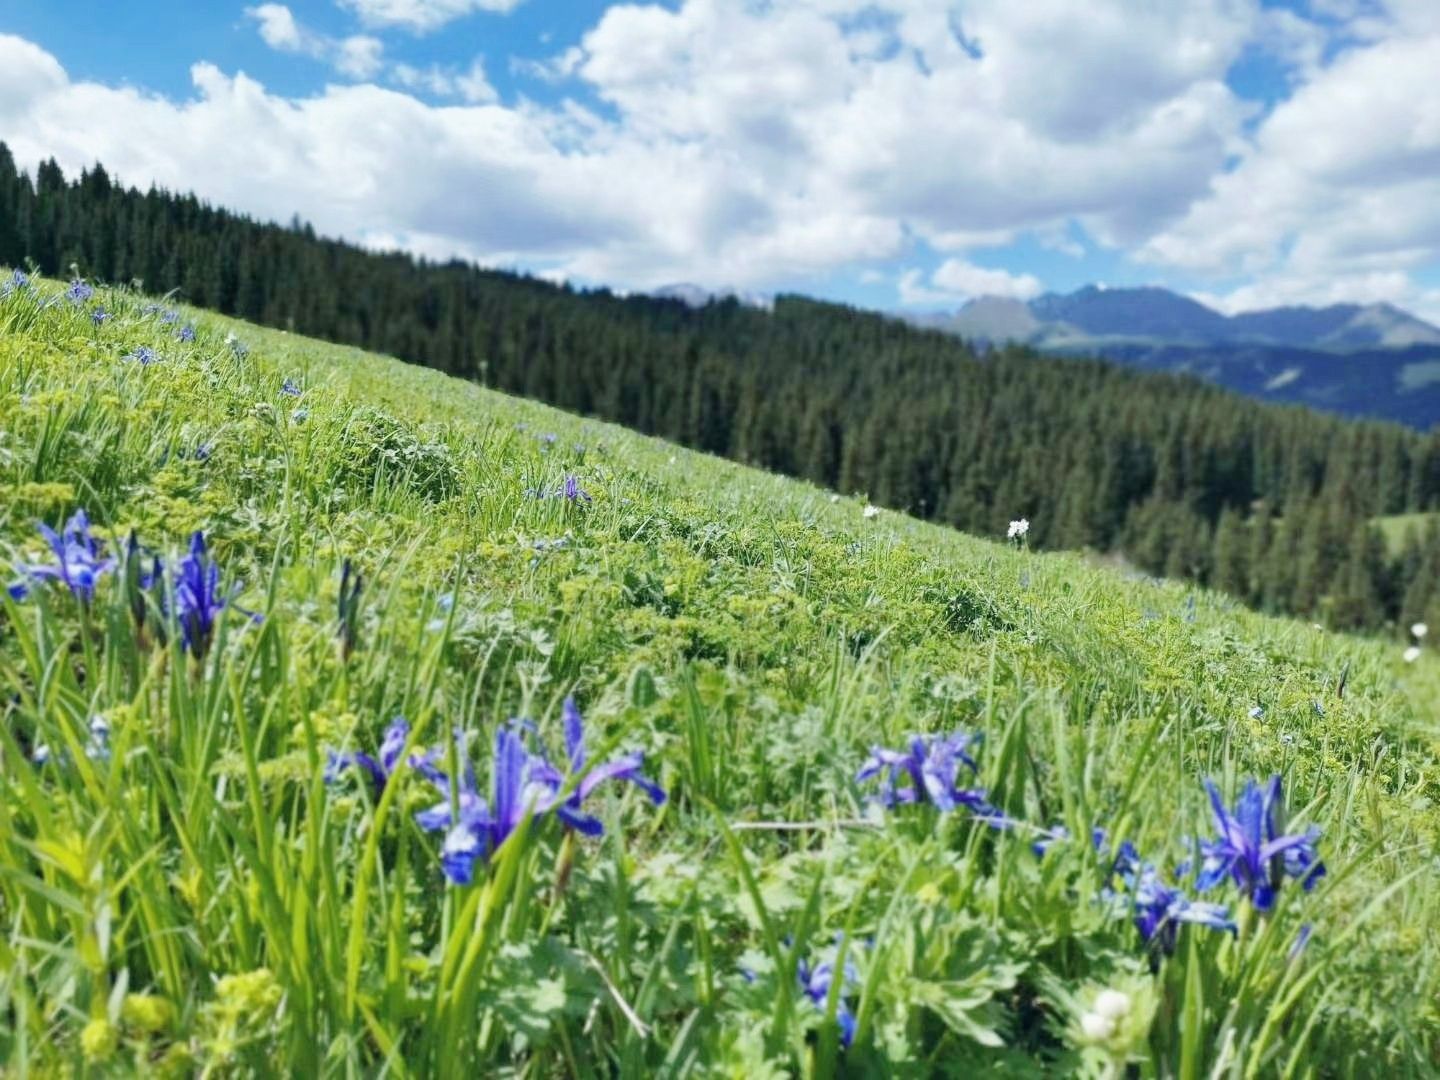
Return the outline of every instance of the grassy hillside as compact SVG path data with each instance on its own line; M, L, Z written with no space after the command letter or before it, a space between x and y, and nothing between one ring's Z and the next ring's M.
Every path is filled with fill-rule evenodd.
M0 592L0 958L0 1058L6 1071L252 1075L1034 1075L1318 1075L1431 1075L1440 1065L1440 818L1435 715L1440 669L1428 654L1407 666L1396 648L1254 615L1213 596L935 528L845 499L385 359L111 293L71 298L44 282L0 298L0 559L17 598ZM1233 804L1247 777L1281 776L1290 833L1306 834L1329 872L1316 880L1309 842L1265 860L1260 883L1239 872L1198 894L1199 843L1216 835L1205 777ZM879 781L855 779L874 749L960 730L982 741L930 745L919 801L878 806ZM99 551L72 532L65 581L32 569L57 563L34 523L60 524L84 507ZM472 813L509 776L523 782L519 823ZM572 769L562 733L567 695L583 714L589 759ZM478 771L476 799L428 778L463 773L462 756ZM607 784L580 781L591 765L632 752ZM328 767L332 750L374 754L376 769ZM424 829L458 812L459 828Z

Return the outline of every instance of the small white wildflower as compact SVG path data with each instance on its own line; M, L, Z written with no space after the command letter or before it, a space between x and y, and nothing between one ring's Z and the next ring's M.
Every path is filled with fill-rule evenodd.
M1027 535L1030 525L1028 519L1023 518L1010 521L1007 532L1007 539L1022 539Z
M1421 654L1420 648L1416 645L1412 645L1405 650L1403 654L1403 658L1406 663L1413 663L1418 660Z
M1115 1033L1116 1025L1114 1019L1092 1012L1087 1012L1080 1019L1080 1028L1086 1038L1095 1041L1102 1041L1107 1040Z
M32 752L32 762L37 765L44 765L50 760L51 754L51 750L47 744L42 743L35 746Z
M1257 704L1250 709L1248 714L1251 719L1258 720L1263 717L1265 711L1262 705Z
M829 497L829 501L834 504L839 502L840 496L832 493Z
M1282 733L1279 737L1279 741L1286 746L1293 746L1297 740L1293 733Z
M1422 622L1417 622L1411 626L1411 632L1414 637L1418 639L1423 639L1428 633L1428 627L1426 623Z
M881 512L879 507L873 504L867 504L863 511L863 517L867 519L873 519Z
M1131 998L1123 992L1107 988L1097 995L1091 1009L1094 1014L1106 1019L1117 1020L1128 1014L1131 1006Z

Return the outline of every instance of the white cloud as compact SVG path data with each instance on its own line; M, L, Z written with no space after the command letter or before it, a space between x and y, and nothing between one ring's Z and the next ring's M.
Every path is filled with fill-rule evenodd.
M313 31L299 23L287 6L277 3L267 3L245 9L245 15L258 23L258 32L267 46L278 51L308 56L329 63L341 75L358 80L370 79L383 68L383 43L374 37L363 35L335 39Z
M1005 270L982 267L957 258L945 259L932 273L926 281L921 270L913 269L905 271L900 278L899 289L902 304L909 305L955 304L981 296L992 296L1028 300L1044 292L1044 285L1032 274L1013 274Z
M341 6L355 13L367 25L379 27L398 26L419 33L432 31L456 19L477 12L508 13L524 0L339 0Z
M468 69L462 71L433 64L426 68L418 68L403 63L394 65L390 72L390 80L397 85L409 90L423 91L439 97L455 97L469 104L489 104L498 100L498 95L486 77L482 59L476 58Z
M1440 99L1434 93L1435 73L1440 70L1440 16L1434 6L1411 10L1402 4L1392 9L1389 36L1349 49L1317 71L1261 123L1234 169L1217 176L1181 219L1151 238L1139 252L1148 261L1226 277L1240 271L1259 279L1233 293L1227 302L1248 306L1273 300L1318 303L1338 296L1436 307L1434 297L1413 283L1410 270L1440 264Z
M280 3L248 9L271 46L321 57L344 76L386 85L332 86L310 97L283 98L241 75L197 64L194 97L175 102L129 89L70 81L51 57L20 39L0 38L0 128L23 161L55 154L71 169L99 158L132 183L160 182L284 221L297 211L326 232L640 288L680 280L752 290L897 258L920 245L947 257L930 276L912 270L901 278L902 299L1036 294L1039 280L975 265L968 252L1025 240L1077 255L1094 243L1230 281L1254 270L1298 293L1331 279L1374 290L1435 262L1440 248L1440 107L1429 72L1440 68L1426 0L1394 0L1308 18L1241 0L1139 5L1127 0L970 0L951 11L929 0L683 0L610 6L578 44L544 61L512 60L512 68L574 92L553 105L501 102L478 59L470 69L387 63L377 36L329 39L308 30ZM365 24L426 31L474 10L509 10L512 0L342 0ZM1225 84L1234 63L1258 48L1290 68L1295 94L1261 118Z
M276 50L296 52L306 51L306 41L290 9L283 4L266 3L246 9L245 14L258 22L260 36L268 46Z
M363 35L355 35L339 40L334 53L334 65L341 74L359 80L373 78L383 67L383 43L374 37Z

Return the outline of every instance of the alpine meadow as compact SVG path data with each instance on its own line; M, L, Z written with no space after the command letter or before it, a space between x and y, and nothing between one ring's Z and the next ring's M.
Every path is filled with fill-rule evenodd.
M0 623L5 702L0 898L5 924L0 1055L16 1075L785 1075L1432 1075L1440 1050L1435 701L1440 664L1402 661L1398 648L1250 613L1222 596L1029 550L1019 521L1012 541L977 539L398 362L112 290L12 275L0 304L3 530L13 569Z
M0 2L0 1079L421 1080L1440 1080L1440 41L1440 0L168 0Z

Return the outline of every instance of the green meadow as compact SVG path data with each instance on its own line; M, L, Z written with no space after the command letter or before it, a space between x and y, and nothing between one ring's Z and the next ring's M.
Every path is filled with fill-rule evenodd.
M780 1076L1409 1077L1440 1073L1440 667L1427 646L1408 664L1399 646L1251 613L1221 596L924 524L841 495L711 458L399 362L112 291L67 300L64 282L38 281L0 298L0 587L0 721L0 1073L17 1076ZM1270 905L1230 876L1203 892L1195 878L1217 828L1204 779L1232 806L1249 778L1282 784L1276 827L1314 839L1325 873L1303 882L1270 856ZM483 799L496 784L496 732L510 732L565 773L563 789L532 785L519 825L476 858L468 885L446 877L454 838L416 820L439 802L456 812L467 762ZM975 734L953 779L977 804L944 809L933 796L881 805L884 783L855 777L874 749L962 731ZM604 835L570 829L543 797L580 797L582 769L565 758L564 700L582 713L590 763L638 753L663 802L621 777L584 800ZM84 508L104 568L88 595L30 571L55 559L36 522L58 529ZM185 626L174 577L198 529L223 603L203 637ZM1143 879L1224 909L1228 929L1173 917L1149 936L1136 923ZM397 716L409 725L382 784L362 768L328 769L332 753L376 753ZM1118 865L1128 843L1155 877Z

